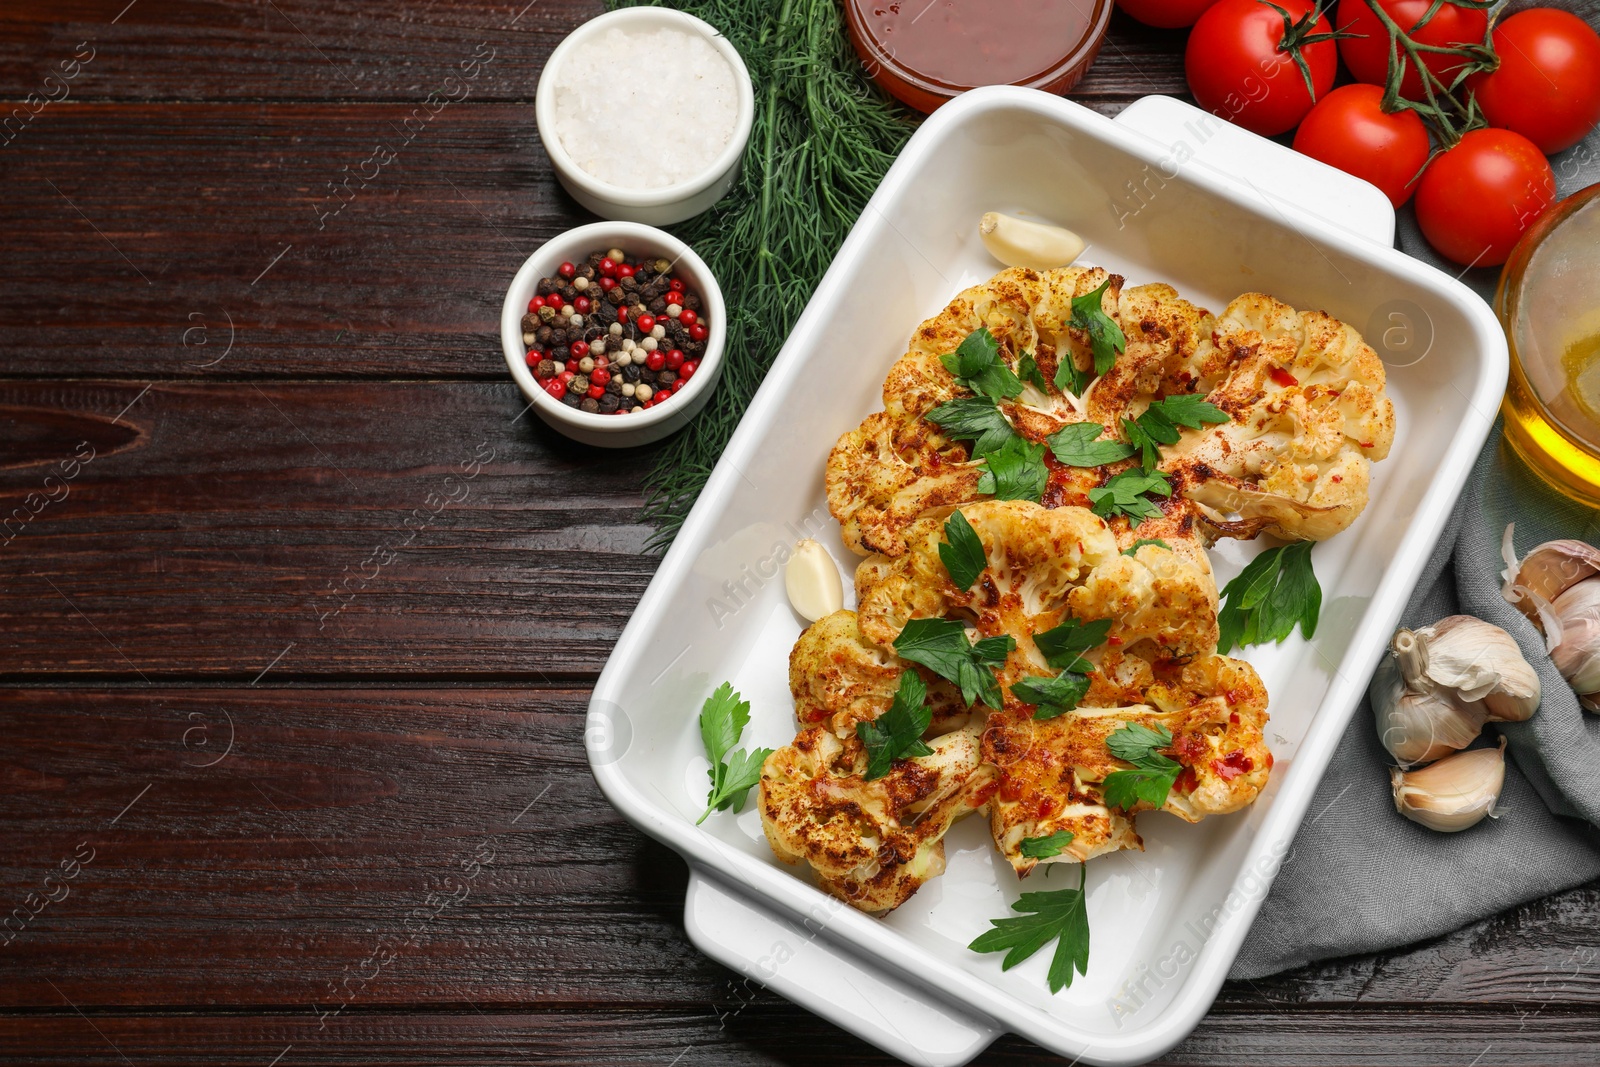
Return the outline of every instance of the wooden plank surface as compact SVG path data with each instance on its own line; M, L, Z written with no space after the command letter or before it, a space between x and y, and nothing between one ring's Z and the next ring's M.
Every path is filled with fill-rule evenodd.
M0 1062L52 1064L889 1063L884 1055L703 958L683 936L684 863L625 824L594 787L580 745L587 690L655 567L640 518L644 455L581 449L542 428L505 380L496 325L504 284L538 242L588 218L556 185L532 124L532 92L548 52L599 0L368 4L347 0L55 0L0 9L0 162L9 210L0 245L0 893L14 917L0 935ZM1599 1041L1598 884L1529 905L1429 943L1225 987L1212 1013L1167 1064L1589 1064ZM1075 99L1107 115L1147 92L1183 93L1182 33L1148 31L1120 16ZM346 202L333 188L382 146L396 156ZM1045 1063L1027 1042L1004 1038L977 1063ZM417 110L435 90L460 96L423 120Z

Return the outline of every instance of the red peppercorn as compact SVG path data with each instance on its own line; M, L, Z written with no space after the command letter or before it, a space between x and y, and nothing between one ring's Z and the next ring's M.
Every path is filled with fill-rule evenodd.
M605 386L610 380L610 372L598 364L590 374L590 380L593 385Z
M575 266L570 262L562 262L558 268L558 272L562 277L571 278L575 273Z
M565 305L564 299L558 293L550 293L545 298L546 305L559 312Z
M564 370L558 374L558 380L564 384L576 377L576 372L572 370Z
M531 349L527 351L525 359L527 365L531 368L535 367L542 361L544 357L542 353L535 349Z
M691 339L698 342L706 340L709 334L708 328L704 324L697 323L688 328Z
M686 327L691 327L698 322L698 315L692 310L684 307L679 316L679 323Z
M659 371L665 366L665 356L658 350L649 353L646 358L646 365L649 370L654 371Z
M588 353L588 343L581 340L570 342L569 349L573 359L583 359Z
M616 269L618 279L632 277L636 274L636 266L629 264L619 264Z
M631 409L624 407L620 407L611 414L616 415L627 415Z
M671 349L666 356L666 365L669 370L677 371L683 366L685 359L684 353L680 350L676 349Z
M616 286L617 282L613 277L607 276L602 276L599 281L602 291L608 292Z
M628 309L624 306L619 306L617 309L617 322L626 324L628 321Z
M618 264L609 257L604 257L599 264L599 270L602 277L615 278L618 270Z
M578 296L573 303L574 308L581 314L587 314L591 311L592 304L591 300L586 296Z
M686 381L692 378L698 369L699 364L699 360L691 360L683 363L678 372L680 380Z
M555 399L560 400L565 396L566 390L566 383L558 378L549 381L544 387L549 395Z
M656 403L663 403L671 397L673 390L669 389L664 389L659 391L652 396L652 401Z
M684 288L684 284L681 278L673 277L669 281L669 289L676 291L682 291Z
M637 321L638 329L643 333L649 334L657 323L655 317L647 314L639 317Z
M595 385L591 385L587 392L587 397L598 400L605 394L605 390L603 386Z
M535 296L529 300L528 309L529 313L536 313L538 309L542 308L546 305L546 301L544 297L539 296Z

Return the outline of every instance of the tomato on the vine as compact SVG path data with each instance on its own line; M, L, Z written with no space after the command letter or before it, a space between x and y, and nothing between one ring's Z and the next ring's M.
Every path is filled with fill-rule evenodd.
M1117 0L1116 6L1136 20L1147 25L1160 28L1181 28L1191 26L1216 0Z
M1188 83L1201 108L1265 137L1290 131L1332 86L1337 68L1337 53L1328 23L1310 0L1217 0L1197 21L1186 45L1185 67ZM1304 71L1296 57L1297 52L1305 64Z
M1521 134L1501 129L1476 129L1465 134L1457 145L1434 159L1424 173L1416 192L1416 215L1424 236L1439 253L1461 265L1494 266L1504 263L1519 237L1555 202L1555 180L1550 164L1538 147Z
M1414 111L1403 109L1391 114L1382 111L1383 89L1360 83L1338 87L1318 102L1302 122L1293 140L1294 149L1380 187L1397 209L1411 197L1416 181L1430 154L1428 129Z
M1488 28L1488 16L1485 10L1459 6L1446 0L1422 28L1416 28L1435 0L1339 0L1335 19L1340 29L1355 35L1339 39L1338 50L1357 81L1382 86L1387 84L1391 46L1389 33L1382 19L1370 5L1375 4L1417 44L1441 47L1483 44ZM1423 64L1448 86L1464 65L1464 58L1456 54L1420 52ZM1412 101L1425 99L1421 78L1402 48L1399 59L1406 67L1399 94Z
M1554 8L1535 8L1519 12L1495 26L1492 43L1500 61L1497 70L1472 76L1467 82L1489 123L1525 135L1546 154L1561 151L1583 139L1600 121L1600 37L1582 18Z

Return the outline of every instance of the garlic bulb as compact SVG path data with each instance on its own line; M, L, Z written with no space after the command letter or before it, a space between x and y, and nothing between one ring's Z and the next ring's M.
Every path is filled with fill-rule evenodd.
M1064 228L1013 217L995 212L987 212L980 218L979 233L987 250L998 260L1009 267L1023 267L1039 271L1050 270L1068 265L1084 251L1085 244L1077 234Z
M1577 693L1583 706L1590 710L1600 710L1600 582L1585 580L1573 585L1557 597L1551 606L1560 626L1560 638L1551 652L1551 657L1559 671Z
M1440 832L1455 832L1469 828L1488 816L1496 816L1495 807L1503 787L1505 774L1504 752L1506 741L1502 738L1497 749L1473 749L1455 754L1418 770L1391 769L1391 781L1397 811L1408 819Z
M1378 667L1369 690L1382 744L1404 766L1426 762L1469 745L1479 734L1485 721L1524 721L1536 711L1542 695L1539 679L1510 635L1498 627L1470 616L1454 615L1415 630L1397 630L1390 644L1391 657Z
M1508 566L1502 574L1505 580L1503 591L1508 601L1517 606L1536 623L1540 621L1532 603L1518 594L1525 592L1546 603L1552 603L1574 585L1600 573L1600 550L1581 541L1566 539L1546 542L1533 549L1520 562L1515 559L1512 543L1513 526L1507 526L1501 552Z
M785 571L785 586L788 597L795 610L809 622L815 622L843 607L842 578L832 558L818 542L809 539L799 541Z

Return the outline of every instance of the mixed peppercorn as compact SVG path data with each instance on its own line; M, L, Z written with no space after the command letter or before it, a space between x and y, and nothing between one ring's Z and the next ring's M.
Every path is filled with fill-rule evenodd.
M541 279L521 324L528 366L545 392L570 407L596 414L627 414L665 403L695 375L706 348L710 328L701 315L702 299L672 272L672 262L661 257L631 261L620 248L592 252L582 264L561 263L556 276Z

